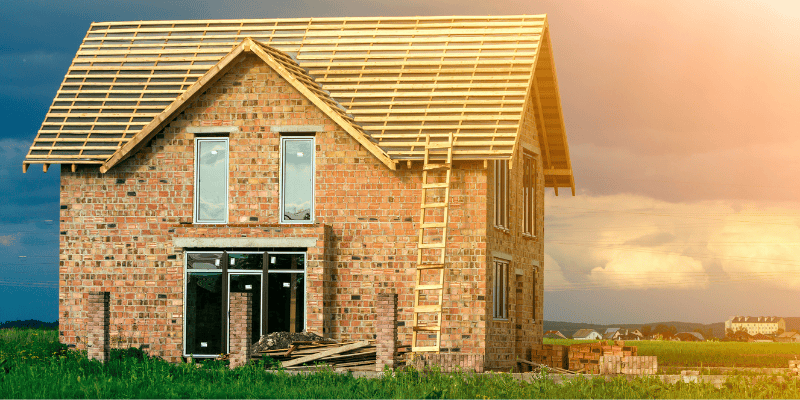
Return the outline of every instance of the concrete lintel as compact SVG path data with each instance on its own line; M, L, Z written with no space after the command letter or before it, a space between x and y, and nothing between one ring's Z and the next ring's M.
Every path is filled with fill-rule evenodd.
M540 261L538 260L531 260L531 264L535 267L539 267L540 265Z
M541 155L540 150L538 147L534 147L534 146L528 143L520 142L523 149L533 153L537 155Z
M250 247L254 248L269 247L277 248L284 247L312 248L317 246L317 238L311 238L282 237L276 238L218 238L196 237L179 237L174 239L174 246L182 248L243 248Z
M513 261L513 256L510 254L504 252L493 250L491 253L492 257L501 259L509 261Z
M290 133L297 132L312 133L321 132L325 129L323 125L285 125L281 126L271 126L271 131L281 133Z
M524 274L524 269L520 268L516 268L515 270L515 274L519 276L525 275Z
M186 127L188 133L198 134L221 133L232 133L239 132L239 128L235 126L205 126L201 127Z

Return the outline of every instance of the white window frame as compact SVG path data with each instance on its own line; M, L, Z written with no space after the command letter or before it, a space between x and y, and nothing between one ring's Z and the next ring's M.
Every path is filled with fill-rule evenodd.
M294 136L281 136L279 152L280 159L279 178L280 182L279 199L279 220L281 224L315 224L315 189L316 167L316 151L315 136L311 135L296 135ZM285 170L284 165L284 143L288 140L310 140L312 145L311 164L312 169L311 184L311 194L310 217L310 221L292 220L285 220L284 203L284 195L285 193L284 186L286 182L284 175Z
M504 230L508 230L508 185L509 181L508 172L509 174L508 160L494 160L494 192L495 196L494 203L494 227Z
M522 159L523 171L523 212L524 216L523 221L523 235L534 237L536 236L536 189L537 191L536 180L537 176L536 171L536 159L534 154L524 151Z
M508 319L508 300L509 288L508 290L509 280L508 276L510 269L510 260L499 258L494 258L493 263L494 273L493 278L493 319L507 321Z
M194 150L195 157L194 164L194 176L193 180L194 184L193 205L193 224L228 224L229 220L229 195L230 191L229 184L229 178L230 170L229 165L230 151L229 138L220 136L209 136L205 137L195 137ZM202 141L224 141L226 144L225 171L225 188L226 193L225 198L225 218L221 221L205 221L199 220L199 184L198 180L199 176L199 143Z

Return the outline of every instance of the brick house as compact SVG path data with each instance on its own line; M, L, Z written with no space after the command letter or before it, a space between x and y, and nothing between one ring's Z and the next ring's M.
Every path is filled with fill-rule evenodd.
M279 331L308 331L341 340L374 339L377 294L397 293L399 343L446 353L480 355L489 369L508 368L542 341L543 251L543 195L545 187L574 189L547 20L542 16L353 18L106 22L92 24L22 166L61 164L61 189L59 317L61 342L85 347L89 291L110 292L111 341L119 346L145 345L150 353L175 361L187 356L211 357L228 351L228 293L253 292L253 336ZM443 287L421 283L423 254L420 204L445 204L427 218L439 227L445 262L439 272ZM423 172L440 167L448 177L424 193ZM452 160L448 164L434 148L447 149Z

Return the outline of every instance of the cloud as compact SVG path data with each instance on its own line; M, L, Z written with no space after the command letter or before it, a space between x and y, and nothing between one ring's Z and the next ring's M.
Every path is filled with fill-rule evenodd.
M557 198L549 194L546 198L545 259L545 289L550 291L567 290L638 290L659 288L682 290L706 289L713 285L725 285L741 282L756 283L764 287L787 288L800 284L800 208L796 203L712 201L685 203L667 202L644 196L625 194L594 196L583 194L573 197Z
M6 235L4 236L0 236L0 245L6 246L10 246L14 244L17 240L17 239L16 235Z

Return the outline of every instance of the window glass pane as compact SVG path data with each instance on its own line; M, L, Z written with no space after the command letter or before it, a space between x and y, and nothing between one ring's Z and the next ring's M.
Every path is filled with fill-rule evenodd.
M263 270L263 253L248 254L236 253L229 253L229 269L259 270Z
M221 140L198 140L197 159L197 176L196 195L197 219L201 222L225 222L227 214L227 197L228 193L227 186L227 141Z
M187 253L187 265L189 269L221 269L221 265L222 253Z
M283 143L283 221L291 220L310 221L313 210L312 184L313 174L313 139L285 139Z
M270 257L271 258L269 268L271 270L304 270L304 254L271 254Z
M265 333L280 332L302 332L304 329L304 301L305 285L303 273L270 273L268 277L268 332Z
M222 314L222 273L189 273L187 278L186 297L186 339L185 348L186 354L203 355L214 355L223 353L222 344L223 327Z

